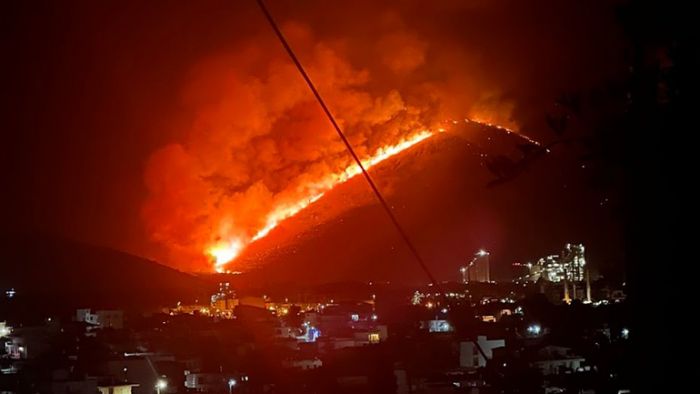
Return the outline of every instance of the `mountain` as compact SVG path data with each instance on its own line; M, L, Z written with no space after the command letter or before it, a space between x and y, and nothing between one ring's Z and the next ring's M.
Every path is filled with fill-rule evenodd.
M370 173L434 275L440 280L459 280L459 267L467 262L477 249L484 248L491 252L492 278L511 279L514 263L532 261L545 255L559 253L566 243L583 243L587 248L587 258L593 267L605 273L622 268L622 231L618 219L608 206L601 204L605 197L590 182L571 148L559 145L548 154L534 160L519 175L493 186L495 176L486 166L487 157L506 157L516 163L529 148L522 137L489 127L464 126L453 131L438 135L372 168ZM405 283L426 283L427 278L398 235L362 177L356 177L336 188L298 215L283 222L266 237L250 245L229 268L246 272L246 281L310 283L351 280L399 281Z
M0 242L2 274L0 278L0 288L3 292L12 287L17 292L13 302L20 302L25 306L40 306L43 311L64 311L80 307L103 308L117 308L131 310L150 310L159 306L171 305L179 301L187 301L208 296L208 284L195 277L149 260L111 249L44 235L2 235Z

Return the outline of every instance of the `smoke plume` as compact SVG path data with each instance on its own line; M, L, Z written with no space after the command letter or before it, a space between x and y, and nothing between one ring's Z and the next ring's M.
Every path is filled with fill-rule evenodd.
M519 2L446 1L430 7L424 2L403 2L393 6L383 2L316 2L306 3L269 1L271 10L279 17L284 32L360 157L367 157L381 147L396 143L421 131L438 129L446 120L472 117L514 128L526 117L521 102L552 96L576 78L583 54L571 54L565 41L578 42L587 30L541 14L531 22ZM181 102L189 119L176 139L151 154L144 175L149 194L141 210L150 237L170 250L169 262L188 269L210 271L213 258L206 253L215 246L241 248L268 224L269 217L281 208L319 193L318 187L329 174L341 173L352 161L300 76L261 16L254 35L233 38L230 45L197 62L182 84ZM565 9L547 0L557 16L580 11L582 5ZM537 22L562 31L558 37L543 36ZM530 79L548 74L550 85L534 87ZM574 58L570 59L543 61L549 50ZM230 23L252 23L233 18Z

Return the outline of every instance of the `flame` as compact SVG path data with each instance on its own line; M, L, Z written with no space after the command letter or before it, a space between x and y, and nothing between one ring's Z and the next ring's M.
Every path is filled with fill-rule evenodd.
M207 251L208 254L214 258L214 268L216 272L224 272L224 266L238 255L244 246L242 242L236 238L227 242L220 242L210 247Z
M507 133L508 134L514 135L531 143L538 146L542 146L541 143L527 136L508 127L503 126L498 124L492 123L486 118L482 118L478 116L471 118L466 118L463 120L467 123L473 123L499 130ZM458 121L454 121L455 123Z
M226 272L225 266L238 257L247 245L266 236L284 220L297 214L319 199L328 191L363 172L357 164L353 163L341 171L327 175L321 179L306 186L307 193L306 197L294 202L282 205L278 207L268 215L265 226L257 231L253 236L248 239L241 237L216 242L206 250L207 254L213 258L215 272ZM423 130L405 138L394 144L380 147L369 157L361 160L363 167L369 169L387 159L398 154L435 135L435 131ZM444 132L444 128L437 131Z

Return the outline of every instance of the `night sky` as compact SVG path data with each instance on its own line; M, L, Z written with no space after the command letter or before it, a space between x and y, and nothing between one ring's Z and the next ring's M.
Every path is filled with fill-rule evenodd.
M163 2L79 2L4 5L3 17L2 114L3 124L4 232L41 232L112 247L188 270L198 270L200 262L190 263L171 244L198 245L200 232L188 233L186 220L150 216L146 207L163 202L159 187L206 197L218 192L217 210L228 193L248 192L259 178L271 194L286 192L301 174L333 155L341 160L342 149L318 150L332 141L310 95L301 97L300 80L269 77L259 98L242 99L262 67L284 63L285 55L253 1ZM519 1L391 2L298 2L269 0L269 6L322 85L342 93L328 95L361 150L393 134L381 114L354 113L349 102L367 100L378 106L395 89L408 107L430 101L430 108L415 116L428 124L441 116L480 113L545 143L561 138L585 136L600 114L584 99L582 113L568 124L567 133L560 137L547 125L546 116L562 110L553 103L564 93L579 92L590 98L625 71L624 46L615 15L617 3L542 1L526 6ZM495 262L501 266L558 251L564 238L591 239L589 250L601 271L619 274L623 250L615 174L603 172L604 183L594 165L580 161L586 150L574 143L557 145L552 154L523 176L495 191L485 186L492 176L479 160L475 148L421 148L418 164L382 168L381 182L392 195L406 194L401 211L440 273L452 270L435 249L446 247L452 257L477 247L494 245ZM178 166L158 155L164 147L179 145L201 165L221 156L207 151L209 135L235 139L221 157L234 156L240 173L211 172L211 189L196 191L166 183ZM349 202L330 218L311 221L329 235L338 217L362 218L367 196ZM265 142L273 143L284 163L256 163L259 153L243 153ZM401 188L411 177L439 177L434 195ZM259 116L285 124L266 128L248 118L261 102L269 108ZM230 102L236 120L210 114ZM316 58L319 43L334 54L329 64ZM515 143L495 151L518 158ZM235 78L246 83L234 94L226 91ZM477 226L487 234L480 239L463 231ZM154 228L177 228L177 232L154 236ZM294 103L277 111L272 98ZM458 189L460 201L439 196ZM524 223L540 223L525 231L515 231ZM463 218L445 226L446 217ZM258 130L245 138L240 130ZM341 70L326 79L328 69ZM245 212L259 212L256 205ZM505 197L517 196L518 204Z

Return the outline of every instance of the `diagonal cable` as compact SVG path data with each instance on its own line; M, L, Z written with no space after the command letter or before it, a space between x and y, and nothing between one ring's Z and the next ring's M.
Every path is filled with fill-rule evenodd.
M291 47L266 6L263 0L256 0L260 8L268 21L288 54L292 60L320 105L347 149L360 169L367 182L384 209L399 234L433 285L439 288L439 285L432 274L405 231L400 224L386 201L360 160L320 94Z

